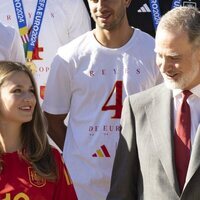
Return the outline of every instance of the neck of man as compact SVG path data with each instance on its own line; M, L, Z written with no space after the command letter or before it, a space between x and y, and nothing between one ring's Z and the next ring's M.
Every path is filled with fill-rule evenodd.
M119 48L126 44L130 39L132 37L134 30L133 28L129 26L128 21L125 22L125 23L118 27L111 30L103 29L97 26L96 27L93 32L96 39L100 44L108 48Z

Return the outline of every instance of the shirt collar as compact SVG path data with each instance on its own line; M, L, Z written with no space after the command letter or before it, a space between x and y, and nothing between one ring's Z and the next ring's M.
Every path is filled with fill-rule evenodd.
M198 85L194 87L190 90L192 93L200 98L200 84L198 84ZM179 89L173 89L172 93L173 91L173 97L175 97L179 95L183 90Z

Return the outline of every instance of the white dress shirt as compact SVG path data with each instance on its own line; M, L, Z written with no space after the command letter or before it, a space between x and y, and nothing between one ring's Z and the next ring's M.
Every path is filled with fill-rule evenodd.
M197 130L200 125L200 84L190 90L192 93L193 94L188 97L187 101L190 107L191 115L191 144L193 145L195 137ZM176 116L177 110L181 103L182 99L181 92L183 91L179 89L175 89L173 90L174 104L174 118L176 122Z

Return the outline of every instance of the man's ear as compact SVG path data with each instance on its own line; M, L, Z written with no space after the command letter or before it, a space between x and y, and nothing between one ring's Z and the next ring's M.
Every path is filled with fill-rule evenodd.
M126 9L127 8L128 8L132 0L125 0Z
M200 45L199 45L195 47L196 49L196 54L199 64L200 62Z

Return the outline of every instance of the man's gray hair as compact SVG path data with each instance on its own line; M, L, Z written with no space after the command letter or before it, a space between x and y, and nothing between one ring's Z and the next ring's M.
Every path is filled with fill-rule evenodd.
M157 29L162 29L170 31L181 30L185 31L188 34L189 42L193 43L195 45L200 46L200 11L197 9L193 7L178 7L169 11L164 15L162 16L158 26Z

